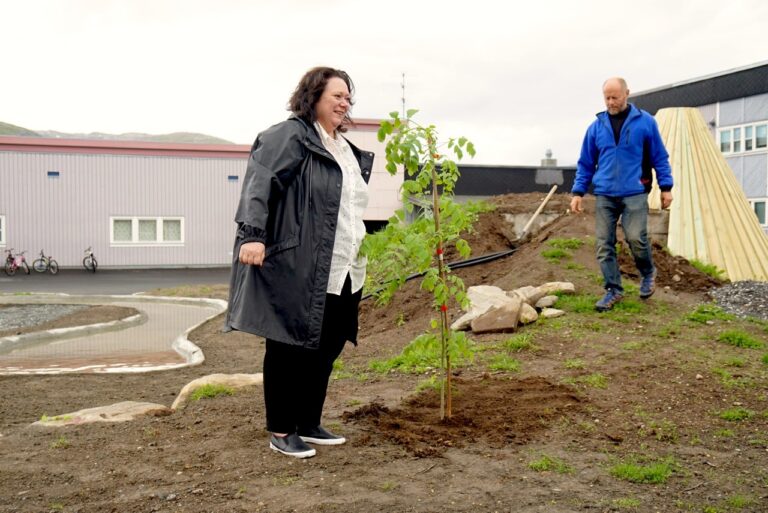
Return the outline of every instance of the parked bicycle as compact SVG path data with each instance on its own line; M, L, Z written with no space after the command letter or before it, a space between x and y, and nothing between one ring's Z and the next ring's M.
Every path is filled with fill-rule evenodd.
M23 251L14 255L13 252L13 248L4 251L8 254L7 255L4 268L5 273L9 276L13 276L20 267L23 270L25 274L30 274L30 270L25 258L26 249Z
M37 272L41 273L47 271L54 275L58 273L59 269L58 263L50 256L46 256L43 250L40 251L40 257L33 262L33 269Z
M98 266L98 263L93 253L92 247L88 247L85 251L86 255L82 262L85 269L88 271L95 273Z

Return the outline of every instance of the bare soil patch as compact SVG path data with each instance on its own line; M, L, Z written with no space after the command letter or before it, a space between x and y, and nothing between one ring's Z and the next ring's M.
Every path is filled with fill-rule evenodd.
M326 401L325 424L350 439L343 447L319 447L317 457L300 462L268 451L261 388L248 388L234 395L196 402L166 417L145 417L130 423L72 426L61 429L28 427L38 418L129 399L170 404L186 382L209 373L260 372L264 341L247 333L221 333L222 315L206 323L190 335L207 357L200 367L139 375L0 376L0 511L239 512L463 512L686 511L768 511L768 365L762 362L764 350L736 347L717 340L724 332L738 330L760 341L768 338L766 323L718 318L706 323L689 320L689 315L705 298L706 279L693 268L656 249L661 289L645 304L629 293L625 305L608 314L568 311L567 316L522 328L534 346L517 352L505 348L512 334L473 336L477 353L473 364L455 369L454 418L441 423L435 391L416 392L417 385L434 374L375 373L369 362L396 356L414 336L430 328L429 297L411 280L392 304L377 309L370 300L362 303L360 345L346 347ZM456 270L468 284L495 284L507 289L556 280L573 281L582 295L598 296L602 290L592 240L594 219L586 215L561 217L509 256L480 266ZM638 462L673 461L673 473L660 485L631 482L612 476L611 466L630 458ZM469 236L475 255L510 247L499 212L483 214L477 233ZM560 262L549 262L540 254L554 238L579 238L586 243ZM500 354L520 361L520 372L491 372L489 362ZM497 197L501 209L534 208L537 197ZM567 470L536 471L529 465L545 456L563 462ZM721 413L740 408L751 413L741 421L725 420ZM226 299L226 285L206 293ZM638 281L626 274L627 285Z

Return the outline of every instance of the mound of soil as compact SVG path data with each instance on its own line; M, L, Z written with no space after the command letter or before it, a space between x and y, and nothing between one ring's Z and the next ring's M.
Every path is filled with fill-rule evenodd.
M437 456L450 447L463 447L468 444L483 441L492 447L501 448L509 444L526 444L548 426L551 420L563 414L578 411L582 401L572 390L562 385L551 383L542 377L532 377L516 380L483 374L479 379L454 378L453 416L439 420L440 402L439 392L432 389L426 390L408 399L401 408L390 409L379 403L375 402L343 415L344 420L356 422L372 433L396 443L417 457Z

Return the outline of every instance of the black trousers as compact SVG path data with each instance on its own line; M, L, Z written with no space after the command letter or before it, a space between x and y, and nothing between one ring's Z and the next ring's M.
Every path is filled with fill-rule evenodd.
M351 282L347 276L341 295L327 294L319 349L310 349L267 339L263 367L263 381L267 426L267 431L279 433L291 433L319 426L328 385L334 362L341 353L347 340L356 341L358 309L362 291L351 293Z

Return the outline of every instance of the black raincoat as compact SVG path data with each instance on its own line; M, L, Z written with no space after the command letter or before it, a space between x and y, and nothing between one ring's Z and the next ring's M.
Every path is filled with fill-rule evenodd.
M315 129L295 116L260 133L251 150L235 221L239 224L233 252L229 305L225 326L226 330L235 329L285 343L316 349L319 343L341 194L342 174L340 167L323 145ZM240 247L247 237L244 228L261 235L265 242L266 254L262 267L241 264L238 259ZM360 165L362 176L367 184L372 169L373 153L362 151L349 143Z

